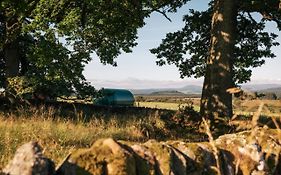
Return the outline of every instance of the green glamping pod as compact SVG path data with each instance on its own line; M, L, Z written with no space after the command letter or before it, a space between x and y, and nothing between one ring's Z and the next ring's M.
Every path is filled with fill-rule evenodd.
M102 92L102 97L93 100L95 105L106 106L133 106L135 101L133 94L128 90L122 89L103 89Z

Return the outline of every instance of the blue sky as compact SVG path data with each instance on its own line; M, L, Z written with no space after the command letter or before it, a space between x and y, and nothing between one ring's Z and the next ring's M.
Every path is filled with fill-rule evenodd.
M160 67L156 65L155 61L156 59L154 55L149 52L149 49L156 47L160 44L162 39L165 38L166 33L175 31L181 29L184 25L182 19L183 15L187 13L189 8L202 9L207 8L206 0L196 0L183 7L175 14L169 14L169 18L171 18L173 22L170 22L158 13L154 13L150 18L146 19L146 25L138 31L139 40L137 40L138 44L133 50L133 53L125 54L120 55L116 60L118 65L117 67L113 67L110 65L105 65L101 64L96 56L92 54L93 60L85 68L84 74L87 79L92 82L92 84L98 88L102 87L121 88L152 88L181 87L190 84L194 84L201 85L203 80L201 79L197 80L193 78L189 78L181 79L177 68L173 65L168 65ZM280 46L273 49L277 57L271 60L267 60L266 64L259 68L253 70L252 83L276 83L281 84L281 46ZM276 27L273 23L268 26L268 30L272 30ZM278 38L281 44L281 37Z

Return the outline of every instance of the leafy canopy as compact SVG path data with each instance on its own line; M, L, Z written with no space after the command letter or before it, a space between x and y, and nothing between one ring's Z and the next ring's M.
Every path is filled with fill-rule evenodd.
M5 50L9 44L16 42L19 46L19 52L21 53L19 57L20 63L19 71L24 80L26 88L30 90L30 85L34 91L49 93L54 96L63 95L69 95L74 92L83 95L92 93L94 89L86 81L82 73L85 65L92 59L90 54L95 53L103 64L110 64L116 66L115 58L122 52L126 53L131 52L131 48L137 45L136 41L137 37L137 29L144 25L144 18L148 17L152 12L156 11L165 15L166 12L175 12L177 8L184 4L189 0L125 0L121 1L115 0L86 0L82 1L76 0L2 0L0 8L0 36L1 40L0 49L0 78L3 87L6 79L5 70ZM12 77L10 82L16 82Z
M237 37L235 47L235 55L232 60L233 70L233 82L238 83L244 83L251 79L251 69L262 65L265 63L265 58L272 58L276 56L271 49L273 46L277 46L280 44L275 39L279 36L273 32L266 31L266 21L275 21L279 30L281 29L281 14L278 0L264 1L260 0L253 1L247 0L239 1L239 11L237 17L238 24L237 27ZM211 20L213 12L213 1L210 1L209 8L205 11L198 11L191 9L188 14L184 16L183 21L185 22L185 26L179 31L167 34L166 37L162 42L159 47L150 50L151 52L157 56L157 64L161 66L167 64L175 64L179 69L181 77L189 77L193 76L196 78L204 76L205 74L207 63L206 61L209 55L211 32ZM259 12L260 15L253 12Z

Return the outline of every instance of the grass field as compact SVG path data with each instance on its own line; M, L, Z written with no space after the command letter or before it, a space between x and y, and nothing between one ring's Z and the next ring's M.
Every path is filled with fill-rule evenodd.
M0 112L0 170L4 168L4 167L13 156L17 148L23 144L30 141L37 141L44 149L44 154L48 157L55 161L56 164L63 160L73 149L89 147L94 141L100 138L106 138L110 137L119 140L125 140L135 142L143 142L149 139L164 140L171 140L175 139L191 141L199 137L195 134L190 132L183 132L184 128L170 127L168 126L174 126L173 121L168 121L167 119L174 114L168 111L165 112L157 110L140 110L137 112L132 111L116 113L106 111L101 111L94 113L89 117L82 111L73 111L75 115L67 116L64 111L60 111L60 109L42 107L38 108L21 108L10 111Z
M205 133L199 133L198 129L189 119L184 117L190 114L177 111L180 107L193 105L195 110L199 112L199 99L192 99L193 101L187 99L182 101L173 99L174 100L169 102L149 101L140 101L135 104L140 107L157 108L152 110L141 108L137 111L132 110L128 110L117 112L112 112L105 108L103 111L95 111L90 114L85 113L88 110L82 110L74 108L67 108L67 112L57 108L47 108L43 106L36 108L20 108L8 111L0 111L0 170L4 167L14 154L17 148L21 145L32 140L38 142L44 149L44 154L54 160L57 165L62 160L74 149L82 147L89 147L96 139L110 137L120 140L126 140L134 142L143 142L149 139L165 140L203 141L207 138ZM264 107L259 115L264 115L281 117L281 101L263 100L252 100L250 101L234 101L234 108L236 112L245 115L250 115L257 111L259 104L264 103ZM248 122L243 119L244 125ZM170 109L168 110L160 110L162 109Z
M260 104L262 103L264 104L263 109L261 113L261 115L268 116L281 116L281 100L235 100L233 103L234 114L239 115L252 115L257 111ZM188 101L180 102L170 102L156 101L158 99L153 99L155 100L154 102L151 98L150 101L144 101L136 102L136 106L143 107L153 108L162 109L178 110L180 106L181 107L193 105L195 111L200 111L199 100L194 98Z
M181 107L189 106L191 104L185 103L179 103L163 102L138 102L137 101L136 106L141 107L155 108L160 109L162 109L177 110ZM194 110L199 111L199 106L195 106L194 104Z
M147 139L145 135L141 131L141 121L135 117L131 117L127 120L118 116L113 116L109 119L104 119L94 116L87 122L83 121L83 117L78 115L76 119L65 118L55 115L56 110L41 108L39 112L35 109L27 110L21 109L15 112L7 114L0 114L0 153L1 157L0 162L0 169L6 164L9 159L11 159L17 147L32 140L36 141L45 148L44 153L58 163L60 161L74 148L85 147L89 147L93 141L99 138L110 137L117 139L122 139L126 140L139 141ZM149 120L147 120L148 124Z

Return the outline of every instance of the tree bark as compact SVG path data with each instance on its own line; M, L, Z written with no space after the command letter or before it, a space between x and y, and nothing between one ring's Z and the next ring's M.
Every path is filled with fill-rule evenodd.
M233 113L232 104L232 95L226 90L234 86L233 79L232 65L234 53L234 49L236 37L236 31L237 15L238 11L237 6L237 0L216 0L214 6L214 11L212 19L211 40L210 54L207 60L207 65L203 87L200 109L201 115L212 120L223 117L231 117Z
M20 56L19 49L19 45L17 40L16 40L6 45L6 47L4 49L5 55L6 71L5 70L6 76L6 78L9 78L14 77L19 75L19 64Z
M19 75L20 61L20 51L19 41L18 37L20 34L21 25L20 24L17 16L14 16L10 17L6 13L6 17L5 15L3 16L4 30L4 43L3 48L5 60L5 77L8 78L14 77Z

